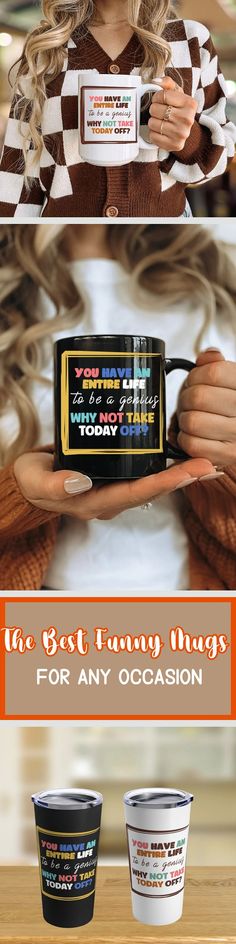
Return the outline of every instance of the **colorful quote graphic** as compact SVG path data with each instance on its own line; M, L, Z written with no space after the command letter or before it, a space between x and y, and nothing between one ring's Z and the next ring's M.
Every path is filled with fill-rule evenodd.
M48 897L63 900L75 900L91 896L95 891L96 869L97 863L99 828L87 833L82 833L71 835L54 832L37 827L42 893Z
M90 143L102 143L111 142L122 143L127 142L136 144L138 131L137 126L137 88L93 87L82 86L81 94L81 140L83 144Z
M62 384L61 435L64 454L104 452L113 453L124 453L128 450L134 452L162 452L162 426L160 354L155 355L129 354L104 354L73 352L65 352L62 356Z
M169 831L160 830L156 831L143 831L127 826L128 845L131 885L133 891L145 897L168 897L184 890L184 882L188 834L189 826L177 830Z

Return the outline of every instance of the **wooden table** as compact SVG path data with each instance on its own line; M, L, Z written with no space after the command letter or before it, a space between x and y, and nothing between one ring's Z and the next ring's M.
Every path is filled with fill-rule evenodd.
M167 927L159 928L144 926L133 919L131 910L128 869L121 867L99 867L97 880L95 918L90 924L81 929L63 930L52 927L42 920L38 868L0 868L0 944L68 944L73 944L78 941L85 944L143 944L150 944L154 939L162 944L216 944L236 944L236 868L189 868L187 875L184 915L181 921Z

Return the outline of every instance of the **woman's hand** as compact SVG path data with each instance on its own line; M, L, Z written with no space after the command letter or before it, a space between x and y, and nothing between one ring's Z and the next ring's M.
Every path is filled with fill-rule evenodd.
M225 360L221 353L211 349L199 355L196 368L188 374L180 394L178 405L178 419L180 430L178 441L179 446L191 456L196 458L202 456L209 459L215 466L225 467L236 464L236 364Z
M95 519L112 519L124 511L137 507L175 491L186 487L194 482L214 478L217 474L211 462L204 459L193 459L169 468L163 472L138 480L100 486L94 485L88 477L79 473L64 471L53 472L53 455L46 453L30 453L17 458L14 467L15 476L22 494L32 505L58 515L68 515L83 521Z
M152 103L150 107L150 118L148 124L150 131L150 142L163 149L169 152L181 151L184 147L185 143L189 136L194 122L197 109L197 102L183 91L170 77L158 80L158 82L162 87L163 91L159 91L153 96Z

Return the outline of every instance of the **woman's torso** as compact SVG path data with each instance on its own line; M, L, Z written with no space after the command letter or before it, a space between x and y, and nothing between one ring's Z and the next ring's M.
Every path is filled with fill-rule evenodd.
M110 521L80 522L66 516L63 520L53 557L45 581L47 588L72 590L84 594L104 595L108 593L120 595L152 595L160 591L189 589L188 543L181 516L182 494L154 503L149 511L138 509L126 512ZM203 322L203 312L191 310L189 303L162 311L152 295L146 292L133 293L130 279L118 262L107 260L88 260L71 264L71 272L83 295L85 308L79 324L54 336L54 340L73 334L104 333L143 333L165 339L167 356L180 356L195 359L195 341ZM53 441L53 390L31 382L30 392L40 418L41 430L38 444L42 446ZM220 325L210 327L205 333L202 348L210 346L220 346L228 357L232 357L232 331L222 330ZM167 380L168 421L176 408L177 396L184 375L175 371ZM42 373L46 378L52 379L52 357ZM42 317L47 318L52 314L44 296Z
M63 72L47 88L47 100L44 107L42 127L44 142L40 173L41 184L45 192L45 202L42 215L46 217L68 216L91 217L97 216L142 217L181 216L185 211L184 172L183 181L177 182L170 171L174 161L158 163L158 149L140 150L137 158L128 165L107 168L91 165L79 157L78 140L78 70L92 68L103 74L119 74L139 74L143 60L143 49L135 33L114 61L89 31L81 28L75 31L68 44L68 53ZM193 24L188 33L186 25L182 20L176 20L166 25L165 35L171 46L172 58L170 71L188 94L194 95L199 81L201 66L198 31L200 24ZM143 112L141 120L144 139L148 136L147 124L150 112ZM191 43L191 55L189 49Z

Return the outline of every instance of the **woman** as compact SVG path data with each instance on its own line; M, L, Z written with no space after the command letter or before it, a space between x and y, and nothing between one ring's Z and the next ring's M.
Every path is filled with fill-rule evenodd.
M226 118L226 87L208 29L197 22L175 19L169 0L93 0L43 0L42 7L44 18L27 38L15 86L15 94L8 125L0 169L0 215L10 217L163 217L191 215L184 192L187 185L196 185L223 173L234 152L235 128ZM156 146L156 150L142 149L133 164L112 168L96 167L80 159L78 148L78 70L95 68L99 73L124 74L141 73L145 82L158 79L159 90L142 112L143 134Z
M236 478L236 378L235 347L235 269L225 252L203 225L159 225L37 226L31 224L1 227L1 379L0 400L2 408L1 433L2 469L0 476L0 531L1 553L0 584L2 589L69 589L87 595L155 595L158 590L236 588L236 539L235 516ZM166 339L167 355L197 357L197 366L188 377L179 395L178 414L172 424L172 435L192 458L139 481L96 487L87 476L63 471L53 472L53 430L52 340L74 334L112 333L116 332L157 336ZM181 382L177 372L168 378L169 415L175 411Z

